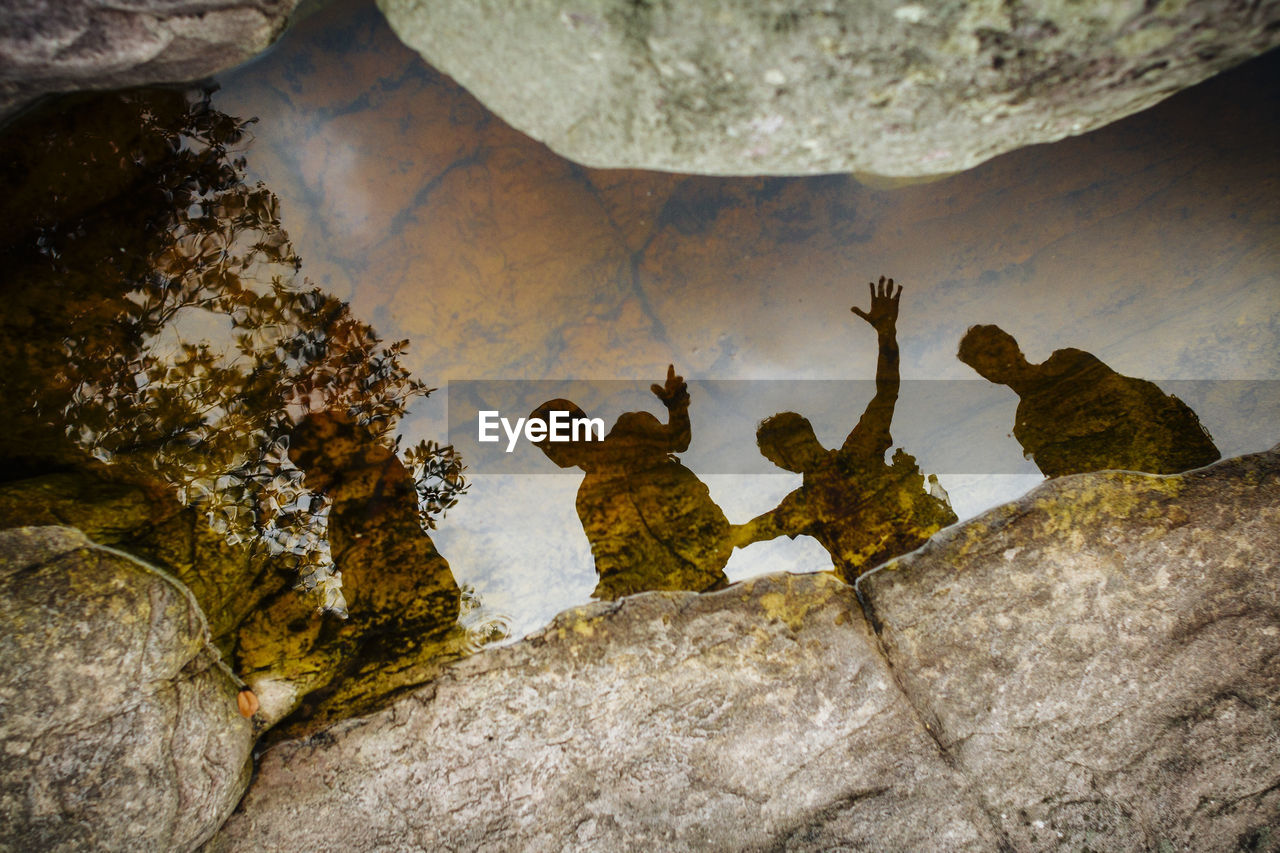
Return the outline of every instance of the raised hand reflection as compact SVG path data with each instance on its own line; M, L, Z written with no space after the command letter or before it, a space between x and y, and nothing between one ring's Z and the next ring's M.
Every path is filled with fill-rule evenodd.
M1048 478L1097 470L1118 469L1164 474L1181 472L1206 465L1220 458L1219 451L1193 411L1177 397L1165 393L1152 382L1119 374L1090 353L1072 348L1057 350L1041 364L1029 363L1013 337L995 325L972 326L961 341L957 357L991 382L1007 385L1020 397L1013 434L1028 455Z
M670 413L667 425L646 411L623 413L603 441L540 442L539 446L559 467L580 467L586 474L577 494L576 509L591 546L599 581L593 596L607 600L646 590L713 590L728 584L723 569L731 553L730 526L722 510L712 501L707 486L671 454L687 450L691 436L688 387L671 365L665 384L650 387ZM568 411L573 422L586 418L582 410L570 401L558 399L541 404L531 416L547 420L550 412Z
M803 475L803 485L785 497L779 506L735 530L734 544L740 546L781 536L808 535L818 540L828 551L838 571L848 581L888 559L915 549L941 528L958 520L940 486L932 476L927 484L913 457L899 448L887 464L884 457L892 444L890 429L900 383L896 325L902 288L882 276L878 285L871 283L871 309L850 309L876 329L878 340L876 393L839 450L827 450L819 442L809 421L795 412L780 413L762 422L756 434L761 454L780 467Z

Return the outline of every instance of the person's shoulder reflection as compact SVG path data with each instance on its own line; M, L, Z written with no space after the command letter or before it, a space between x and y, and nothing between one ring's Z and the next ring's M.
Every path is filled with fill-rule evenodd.
M884 457L893 443L890 430L900 384L896 322L902 288L881 276L879 285L871 284L871 310L850 309L877 330L878 348L875 395L839 450L828 450L821 445L809 421L794 412L780 413L763 421L756 432L760 452L777 466L803 475L803 483L775 508L737 529L733 540L738 547L780 536L810 535L828 550L837 569L850 583L868 569L920 546L934 533L957 520L936 478L925 479L913 457L899 448L887 464Z
M576 509L591 547L599 580L593 597L608 600L647 590L681 590L704 591L721 588L728 583L723 570L732 549L727 518L711 498L707 486L671 454L686 451L690 441L689 396L686 384L670 365L665 384L650 386L669 412L666 425L648 412L624 412L602 441L579 440L563 442L542 441L537 444L558 467L579 467L586 473L577 493ZM547 421L552 412L568 412L571 423L587 417L576 404L559 398L542 404L529 416Z
M1027 454L1047 477L1110 469L1130 470L1164 474L1177 473L1206 465L1220 458L1220 453L1192 410L1175 396L1166 394L1152 382L1119 374L1090 353L1071 348L1057 350L1041 364L1029 363L1013 336L994 325L972 326L961 340L957 357L989 381L1009 386L1020 397L1013 433Z

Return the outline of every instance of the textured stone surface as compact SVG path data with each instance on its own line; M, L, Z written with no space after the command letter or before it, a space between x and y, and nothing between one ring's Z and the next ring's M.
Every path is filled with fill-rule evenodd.
M282 31L297 0L131 0L125 3L100 0L10 0L0 12L0 116L34 98L50 92L109 88L194 80L245 61L266 48Z
M337 725L321 735L280 745L262 757L257 780L243 806L210 845L215 850L308 849L631 849L646 843L665 849L829 848L838 843L887 849L993 849L990 823L940 756L879 657L850 588L827 576L773 576L713 594L654 593L566 612L540 635L459 663L434 685L371 717Z
M210 844L211 849L633 849L929 849L1096 850L1273 849L1280 820L1280 583L1280 451L1270 451L1177 477L1105 472L1064 478L959 527L862 581L879 629L872 635L848 587L826 576L768 576L710 594L651 593L565 613L542 634L455 665L434 685L381 712L270 750L243 805Z
M850 170L911 177L964 170L1004 151L1082 133L1134 112L1278 43L1280 3L1247 4L1222 0L1199 2L1099 2L975 0L951 4L894 0L840 4L817 0L764 4L742 0L662 2L536 0L518 5L500 0L380 0L379 4L403 40L466 87L505 120L581 164L598 167L634 167L709 174L816 174Z
M227 543L198 512L183 508L168 489L96 476L92 470L73 473L58 473L0 484L0 529L27 526L67 525L83 532L95 543L119 548L170 573L192 591L206 619L214 642L227 656L234 650L240 625L263 597L282 585L281 570L263 552Z
M67 525L82 531L97 543L122 549L173 575L192 592L210 627L212 640L237 675L256 691L262 705L255 719L260 729L290 718L283 730L295 736L320 724L381 708L400 690L429 681L445 662L471 650L466 633L454 624L456 618L412 619L412 605L420 600L430 574L426 561L403 560L391 571L386 561L364 557L370 568L384 570L366 586L379 594L373 607L362 594L348 620L320 612L317 597L295 588L297 574L286 557L272 557L266 549L228 543L197 511L182 507L167 488L105 478L96 470L60 473L0 484L0 529L25 526ZM387 531L370 522L367 542L387 537Z
M1172 478L1104 471L1049 482L1024 498L938 536L931 545L862 580L895 673L947 751L975 784L1013 843L1021 849L1274 849L1280 838L1280 453L1275 449Z
M209 836L227 816L249 781L252 726L237 712L236 687L209 642L204 619L190 593L169 577L122 554L93 545L82 533L63 526L0 531L0 578L6 586L0 601L0 826L0 848L54 850L109 849L191 849Z

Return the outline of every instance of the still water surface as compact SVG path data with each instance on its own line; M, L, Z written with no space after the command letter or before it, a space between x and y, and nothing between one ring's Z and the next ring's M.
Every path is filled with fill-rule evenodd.
M146 459L231 536L263 535L300 558L331 603L359 613L356 558L366 562L418 560L436 567L424 583L424 619L467 619L481 635L521 637L569 605L654 588L708 589L765 571L840 569L848 578L954 522L1024 492L1049 473L1144 464L1080 449L1135 436L1121 421L1162 424L1142 437L1159 463L1180 447L1176 469L1273 445L1280 404L1273 380L1280 365L1280 59L1268 57L1086 137L1016 152L949 179L907 185L850 176L721 179L579 168L511 129L398 42L370 4L338 4L308 17L263 59L223 77L210 99L161 92L96 109L86 97L37 137L9 137L26 152L8 184L15 217L6 239L45 266L11 266L6 346L35 371L7 399L42 399L38 425L14 431L7 455L41 471L41 430L66 433L103 460ZM550 399L571 401L602 422L611 439L592 449L523 446L513 455L475 440L476 413L491 408L514 420ZM967 328L990 323L1013 335L1028 361L1068 383L1037 384L1026 374L990 382L956 355ZM456 446L469 488L458 496L458 461L440 446Z

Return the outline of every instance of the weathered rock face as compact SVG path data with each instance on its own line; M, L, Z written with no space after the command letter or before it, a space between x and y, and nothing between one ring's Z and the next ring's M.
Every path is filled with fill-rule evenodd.
M94 545L78 531L60 526L0 531L0 576L6 587L0 602L0 847L7 849L191 849L210 835L230 812L249 781L252 728L236 709L237 688L209 642L205 621L190 593L170 578L119 553Z
M454 77L502 118L569 158L594 167L632 167L721 175L865 172L902 177L962 171L1002 152L1087 131L1149 106L1176 91L1280 43L1280 4L1226 2L1004 2L984 0L955 4L886 0L848 5L803 0L767 5L739 0L671 3L541 0L525 3L422 0L378 0L396 32L431 63Z
M1011 840L1020 848L1165 849L1273 849L1280 827L1280 454L1274 450L1172 478L1108 472L1052 480L1023 499L945 533L928 546L861 581L893 669L947 752L971 779Z
M119 548L169 572L192 591L208 624L214 644L229 657L236 647L240 625L264 597L293 582L293 576L281 577L281 572L262 551L229 544L197 512L183 507L168 490L158 486L150 489L133 482L113 481L84 472L56 473L0 485L0 529L27 526L67 525L83 532L95 543Z
M839 840L898 849L991 849L990 824L941 757L878 655L850 588L828 576L779 576L711 594L655 593L569 611L543 632L515 646L486 653L457 665L433 686L372 717L340 724L319 737L283 744L267 753L244 806L211 845L213 849L626 849L645 839L669 850L827 847Z
M195 80L240 63L264 50L282 31L297 0L134 0L126 4L97 0L13 0L0 13L0 116L45 93L86 89L99 89Z
M349 620L320 611L315 597L295 588L297 576L288 560L270 555L265 548L229 544L196 510L182 507L167 488L111 479L82 470L0 484L0 528L58 525L76 527L95 542L126 551L170 573L191 591L211 630L213 642L225 660L258 695L262 705L255 719L261 728L289 719L273 737L302 734L322 724L380 708L405 688L429 682L445 663L472 650L466 635L446 614L438 619L411 618L415 601L421 609L428 572L406 559L404 571L384 573L371 587L382 596L371 606L362 593Z
M1270 849L1280 812L1280 598L1280 452L1274 450L1177 477L1105 473L1063 478L959 528L861 581L880 635L871 634L848 587L826 576L769 576L706 595L652 593L567 612L539 636L456 664L434 685L379 713L270 750L243 805L210 844L210 849L628 849L651 844L667 849Z

